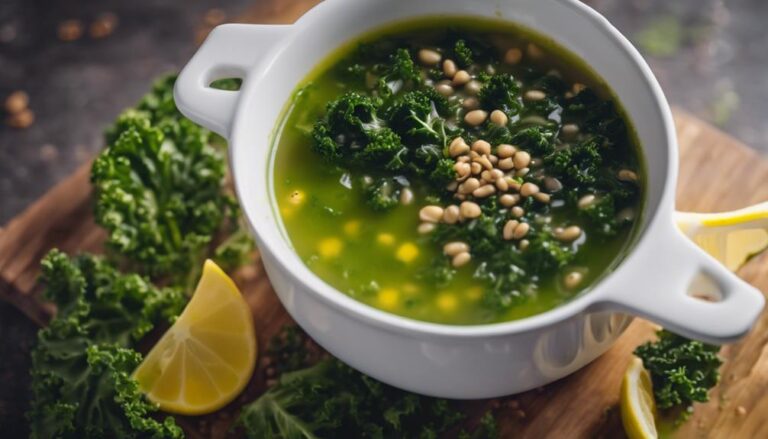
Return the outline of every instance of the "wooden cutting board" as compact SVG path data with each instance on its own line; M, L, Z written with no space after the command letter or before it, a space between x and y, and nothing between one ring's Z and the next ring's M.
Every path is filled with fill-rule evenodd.
M540 389L505 398L494 412L499 422L502 437L531 438L552 438L624 437L617 406L621 376L635 347L653 336L653 325L637 319L611 350L590 365L568 377ZM69 253L100 251L105 234L92 221L89 176L90 164L86 164L10 222L0 233L0 297L15 304L29 317L42 325L49 319L53 309L39 300L39 260L50 248L57 247ZM681 149L681 168L677 203L679 210L709 212L729 210L768 200L768 161L735 140L681 111L674 111ZM675 434L680 437L747 438L768 437L768 328L768 312L764 312L751 334L740 342L723 348L722 383L712 392L709 404L697 405L695 415ZM254 263L240 270L235 277L253 311L261 347L285 324L291 321L277 299L256 254ZM236 401L215 414L196 418L178 418L190 437L208 438L225 436L241 405L256 398L265 388L263 372L260 368L244 393ZM276 1L260 3L245 14L243 21L268 23L291 22L316 1L303 0L298 2ZM751 260L738 274L764 292L768 291L768 256L762 255ZM497 405L492 401L477 401L467 404L467 415L474 417Z

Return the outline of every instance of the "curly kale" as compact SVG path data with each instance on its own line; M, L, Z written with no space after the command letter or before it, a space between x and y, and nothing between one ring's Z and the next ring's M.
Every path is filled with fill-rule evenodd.
M472 50L464 39L459 39L454 45L453 51L455 59L458 63L459 66L466 67L471 66L474 62L474 55Z
M448 100L433 89L429 89L408 92L393 102L386 110L386 116L393 130L401 134L407 145L437 143L441 148L447 144L451 135L450 129L446 126L444 116L449 110Z
M627 129L626 124L612 101L601 99L592 89L586 89L564 102L562 116L564 121L578 123L581 131L589 134L593 134L605 137L609 142L617 143L626 137Z
M352 437L375 438L435 438L457 429L464 416L450 401L413 394L384 384L355 370L336 359L326 359L312 366L283 373L278 383L255 401L244 407L236 423L245 433L247 438L284 438L303 439ZM271 354L280 358L294 358L300 368L307 356L296 354L302 351L293 332L289 334L285 342L272 345ZM495 419L489 414L484 416L480 427L471 435L465 432L459 432L460 437L489 438L496 437ZM281 355L281 346L287 350L286 355Z
M600 177L600 173L602 169L603 159L600 150L601 141L596 137L591 137L582 141L557 151L547 160L551 162L552 168L563 182L574 186L587 185L591 185L597 182Z
M386 211L396 206L400 203L400 196L403 185L399 182L397 178L381 177L369 183L364 183L365 200L372 210L381 212Z
M42 280L46 284L45 297L57 305L58 313L49 326L38 333L38 342L32 353L32 400L27 414L31 427L31 438L96 438L106 437L125 438L180 438L183 433L170 417L161 423L153 418L157 407L144 399L130 375L141 360L141 355L132 349L138 340L159 324L170 321L183 309L184 295L177 289L157 289L139 275L123 275L101 258L84 255L72 259L54 249L42 261Z
M237 203L224 189L226 168L224 156L210 145L211 134L182 116L176 109L172 99L172 78L159 82L153 91L142 100L137 109L126 111L107 132L108 147L98 156L93 165L91 179L95 192L95 221L108 231L107 246L130 263L132 267L153 277L170 276L174 281L183 282L179 277L191 272L193 267L199 266L215 236L228 223L234 223L238 212Z
M544 157L552 153L555 148L555 134L554 130L547 126L531 126L518 131L512 136L511 141L513 144L518 146L535 156Z
M407 49L401 48L395 51L390 57L383 74L379 79L378 84L378 89L379 93L382 97L387 98L397 94L403 90L410 89L420 84L422 80L420 73L410 54Z
M635 354L642 359L644 367L649 371L652 379L656 405L661 409L680 409L684 416L689 412L694 402L706 402L709 398L708 393L719 381L719 368L722 363L718 356L719 347L688 339L665 330L658 332L658 341L645 343L635 350Z
M481 89L479 95L480 102L485 109L489 111L500 109L510 116L520 113L523 107L519 85L511 74L502 73L491 76Z

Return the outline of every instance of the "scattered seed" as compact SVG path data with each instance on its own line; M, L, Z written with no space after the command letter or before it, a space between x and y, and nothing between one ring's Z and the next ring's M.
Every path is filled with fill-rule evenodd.
M526 223L521 223L515 227L512 235L513 239L520 239L526 236L530 230L530 225Z
M459 70L454 76L452 81L452 85L455 86L462 86L466 84L472 79L470 75L467 71L463 70Z
M582 229L578 226L570 226L564 229L556 229L554 234L557 239L561 241L567 242L571 242L579 238L582 233Z
M57 30L58 38L62 41L69 42L77 40L82 37L83 31L83 26L81 21L72 19L74 20L66 20L60 23Z
M475 190L480 187L480 181L476 178L472 177L469 178L463 183L458 187L458 192L462 194L467 194L471 193Z
M533 183L527 182L522 185L522 186L520 190L520 194L524 197L528 197L536 194L540 192L540 188L535 184Z
M419 216L422 221L435 223L439 222L443 215L444 211L442 207L434 205L429 205L422 208L419 213Z
M505 63L512 65L518 64L521 60L523 56L522 50L518 48L511 48L506 51L504 58Z
M535 194L534 193L534 198L538 201L545 204L549 203L551 200L551 196L546 193L540 192Z
M520 223L516 220L508 220L505 224L502 231L503 239L506 240L512 240L513 238L514 232L516 228Z
M449 205L445 210L443 214L442 220L447 224L454 224L459 221L461 216L459 207L455 205Z
M564 284L566 288L570 289L574 289L583 281L583 276L580 272L574 271L568 273L564 278Z
M401 191L400 198L400 203L404 205L410 205L414 199L414 195L411 189L407 188L405 188Z
M417 230L419 234L426 234L430 233L436 228L436 224L435 223L423 222L425 223L421 223L418 227Z
M456 268L458 268L465 265L469 262L471 261L471 257L470 253L466 252L462 252L454 256L452 260L452 265Z
M469 112L465 115L464 120L469 125L474 127L483 124L486 120L488 116L487 112L483 110L474 110Z
M476 140L472 145L471 150L476 152L481 155L486 155L491 153L491 145L487 141L481 140Z
M531 157L529 153L525 151L517 151L513 158L514 166L518 169L522 169L528 167L531 161Z
M490 116L490 121L494 124L501 127L506 126L509 120L508 116L504 112L500 110L494 110Z
M6 100L4 105L7 112L11 114L16 114L21 112L27 108L29 103L29 98L28 94L23 91L19 90L13 92L7 96Z
M507 144L502 144L497 147L497 151L496 153L501 159L505 159L513 157L517 151L515 147L511 145Z
M500 203L505 207L511 207L515 205L519 202L520 198L520 196L516 194L503 194L499 199Z
M629 182L635 182L639 179L636 173L628 169L623 169L618 172L618 178L620 181Z
M526 92L525 92L523 96L524 99L528 101L540 101L546 98L546 93L540 90L530 90Z
M462 107L468 110L473 110L478 108L479 106L479 102L478 98L470 97L465 99L462 103Z
M464 87L464 91L468 93L468 94L475 95L479 94L482 88L482 84L478 81L474 80L470 80Z
M433 66L438 64L442 58L439 52L433 50L427 49L421 49L418 53L418 58L421 63L428 66Z
M736 409L736 411L739 416L743 416L747 414L747 409L743 406L738 406Z
M579 209L585 209L589 207L596 201L596 197L592 194L589 194L582 197L578 200L577 205Z
M482 213L482 212L478 204L469 201L461 202L460 208L461 216L464 218L471 219L479 217Z
M453 95L454 91L453 87L449 84L443 83L438 83L435 87L436 91L440 94L447 97Z
M562 126L561 131L562 134L567 137L571 137L574 136L579 133L579 126L575 124L571 123Z
M525 212L523 208L519 206L514 206L513 208L512 206L511 212L514 217L520 218L524 216L525 214Z
M553 177L546 177L544 180L544 189L551 193L560 191L563 187L562 184L557 178Z
M454 241L448 243L444 245L443 249L443 253L448 256L454 256L460 253L467 252L469 251L469 246L465 242L459 241Z
M466 154L470 149L465 140L461 137L456 137L451 143L449 147L449 152L452 157L456 157L460 155Z
M514 162L512 158L510 156L499 161L498 166L501 170L508 171L514 169Z
M451 78L453 78L457 72L457 67L454 61L449 59L448 59L443 62L443 71L446 77Z
M494 185L490 184L486 184L476 189L472 192L473 196L479 198L485 198L495 193L496 189Z

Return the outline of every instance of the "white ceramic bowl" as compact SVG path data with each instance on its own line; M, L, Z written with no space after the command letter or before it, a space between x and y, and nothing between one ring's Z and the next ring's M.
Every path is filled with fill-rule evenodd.
M575 0L325 0L293 25L222 25L214 30L180 75L176 85L176 104L186 116L228 138L237 193L250 223L271 282L290 315L324 348L354 367L386 383L424 394L454 398L484 398L520 392L552 382L586 365L609 348L635 315L645 317L681 334L713 343L728 343L746 334L763 307L763 296L696 247L678 231L673 223L673 206L678 164L678 151L671 112L656 81L645 62L627 40L599 14ZM584 294L553 310L522 320L479 326L449 326L412 320L374 309L341 293L313 274L294 252L274 207L272 138L282 110L297 85L317 63L336 48L377 27L401 20L438 15L487 17L515 22L545 35L584 59L614 89L638 132L647 163L647 202L638 240L619 267ZM209 88L212 80L236 76L245 80L239 93ZM715 302L702 301L687 294L693 281L701 291L719 299Z

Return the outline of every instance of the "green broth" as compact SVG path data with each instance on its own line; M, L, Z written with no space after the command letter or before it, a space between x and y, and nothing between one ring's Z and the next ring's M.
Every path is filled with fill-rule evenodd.
M494 22L442 19L438 21L419 21L388 28L365 37L336 51L307 78L292 99L275 139L274 184L277 206L294 249L310 269L326 282L357 300L383 310L419 320L458 325L493 323L518 319L541 313L568 301L590 286L615 265L631 241L636 225L622 228L616 235L608 238L591 238L589 227L570 206L551 210L552 223L566 222L583 227L587 239L576 240L572 245L579 250L567 267L578 270L585 276L578 289L568 289L563 286L562 273L537 279L536 292L508 306L489 306L484 296L484 287L473 275L477 267L474 261L456 270L454 278L447 285L438 285L419 276L442 252L442 248L431 243L429 235L418 234L419 210L424 206L430 187L421 181L411 181L415 202L383 212L376 212L363 202L363 189L356 183L364 176L361 171L326 165L312 149L311 129L316 120L324 115L327 102L352 89L363 90L344 78L343 68L359 42L389 40L396 45L406 41L425 46L435 45L449 32L463 32L504 45L518 45L530 40L546 50L547 56L535 64L539 70L557 68L566 81L586 84L604 98L611 98L611 92L588 68L550 42L527 31ZM642 161L635 137L624 116L628 132L627 156L643 182ZM516 77L522 66L511 66L507 70ZM635 218L640 216L642 197L635 207Z

